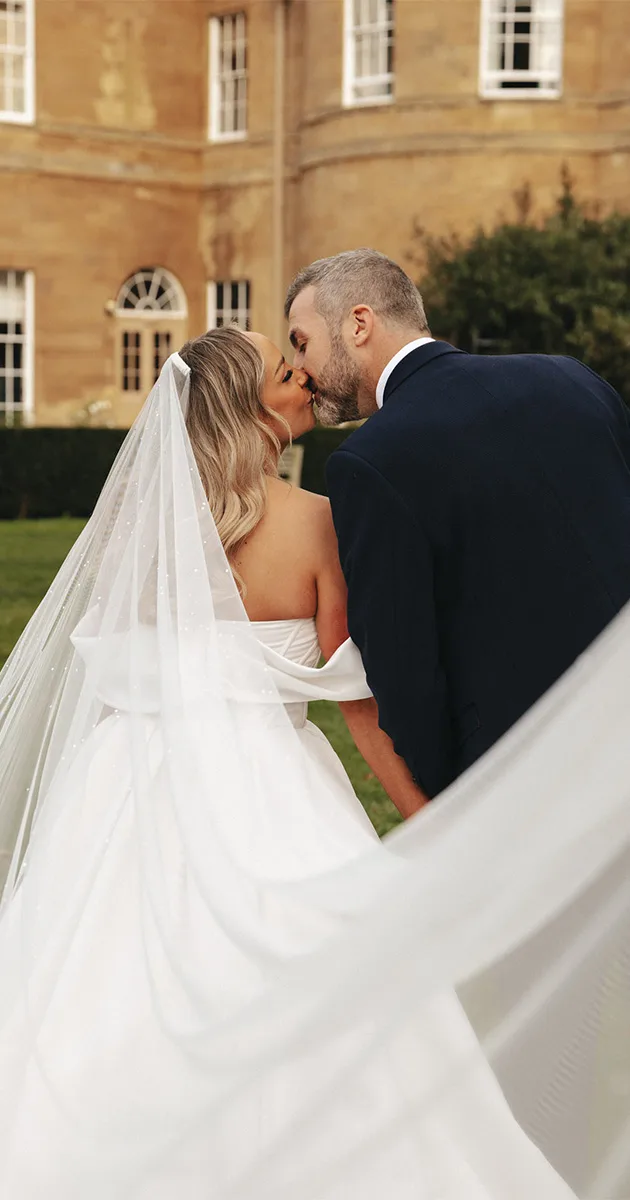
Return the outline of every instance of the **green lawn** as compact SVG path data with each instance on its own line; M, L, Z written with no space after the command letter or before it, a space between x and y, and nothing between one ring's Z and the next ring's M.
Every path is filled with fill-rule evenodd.
M0 665L4 662L14 644L49 585L55 573L83 526L81 519L66 519L0 522ZM337 705L318 701L310 706L310 717L324 732L341 758L358 795L379 832L384 833L398 821L398 815L351 739Z
M30 617L45 593L57 570L85 523L79 519L62 518L53 520L11 521L0 521L0 665L5 660Z

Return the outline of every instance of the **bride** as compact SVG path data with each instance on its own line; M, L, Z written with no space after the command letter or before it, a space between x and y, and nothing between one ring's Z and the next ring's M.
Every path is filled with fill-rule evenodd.
M0 923L0 1195L11 1200L401 1200L554 1200L623 1197L630 1177L627 1031L630 988L626 719L618 698L628 676L626 617L449 796L428 807L379 724L357 651L347 639L344 585L327 501L286 485L276 475L281 448L315 423L308 382L265 337L228 328L207 333L171 356L121 450L92 517L0 675L0 847L3 889ZM404 816L424 810L381 844L330 746L305 716L313 698L338 699L357 745Z
M292 487L277 477L280 450L316 425L307 373L289 367L280 351L263 334L243 334L233 327L211 332L185 346L181 355L192 371L186 423L199 472L224 549L241 590L244 606L261 642L301 665L316 666L322 654L328 661L347 638L345 581L340 567L329 501L323 497ZM403 761L394 752L390 739L379 728L376 706L367 689L359 656L349 644L343 657L352 661L353 679L342 710L357 746L404 817L413 814L425 801ZM309 725L306 746L325 769L340 773L327 742ZM345 778L341 784L346 795L339 807L350 807L356 814L357 828L368 826ZM294 711L296 727L304 726L304 708ZM336 668L334 663L319 678L335 680ZM341 689L329 697L345 700Z

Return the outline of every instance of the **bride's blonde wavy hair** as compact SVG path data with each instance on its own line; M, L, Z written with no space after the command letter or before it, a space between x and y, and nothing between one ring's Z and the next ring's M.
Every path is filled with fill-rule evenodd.
M261 398L265 373L263 358L256 347L241 330L234 326L226 326L206 333L186 343L179 353L191 369L190 386L186 425L205 492L227 557L231 559L245 539L258 525L265 513L267 493L265 476L277 474L282 444L270 424L270 418L290 431L288 424L280 415L263 405ZM243 590L242 582L234 572L239 587Z

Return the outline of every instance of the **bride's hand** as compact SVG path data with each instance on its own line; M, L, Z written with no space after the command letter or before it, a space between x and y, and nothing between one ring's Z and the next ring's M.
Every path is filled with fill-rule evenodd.
M404 760L396 754L391 738L379 727L377 706L374 699L340 703L340 707L349 730L360 752L379 780L395 806L404 818L412 816L430 800L415 782Z

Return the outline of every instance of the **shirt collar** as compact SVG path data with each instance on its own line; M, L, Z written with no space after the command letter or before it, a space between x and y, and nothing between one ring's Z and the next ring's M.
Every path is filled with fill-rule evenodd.
M383 407L385 388L390 376L397 365L410 353L417 348L434 341L435 339L429 336L423 336L403 346L391 359L387 364L382 372L377 385L376 392L376 402L379 409Z

